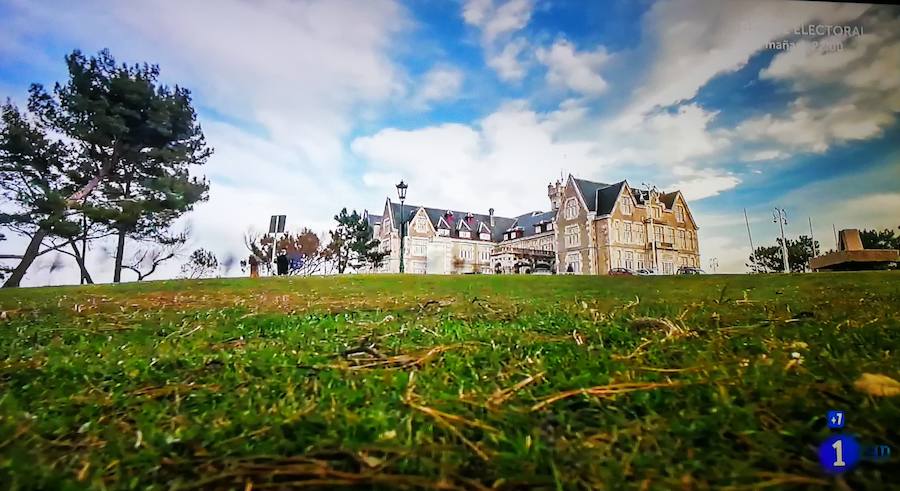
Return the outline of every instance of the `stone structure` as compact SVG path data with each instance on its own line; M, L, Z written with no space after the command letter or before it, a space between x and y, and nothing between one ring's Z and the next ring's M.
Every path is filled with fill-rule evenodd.
M892 263L900 262L900 251L887 249L864 249L858 229L847 229L839 231L839 251L831 252L811 259L810 267L813 271L830 270L862 270L886 268Z

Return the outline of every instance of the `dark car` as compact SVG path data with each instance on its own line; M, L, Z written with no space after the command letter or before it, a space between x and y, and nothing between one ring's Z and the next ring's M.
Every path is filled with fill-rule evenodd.
M682 275L699 275L705 273L701 269L694 267L681 267L677 270L677 274Z
M609 275L613 275L614 276L618 275L625 276L630 276L635 274L631 270L624 268L614 268L609 271Z

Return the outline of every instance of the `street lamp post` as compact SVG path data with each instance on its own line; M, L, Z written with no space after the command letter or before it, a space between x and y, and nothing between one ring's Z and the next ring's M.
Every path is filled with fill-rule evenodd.
M787 223L786 212L783 208L779 208L775 207L773 211L773 222L778 223L780 227L783 262L784 273L789 273L790 271L787 245L784 233L784 227Z
M404 274L404 257L405 235L405 211L404 209L406 194L408 186L403 180L396 186L401 203L400 218L400 257L399 272Z

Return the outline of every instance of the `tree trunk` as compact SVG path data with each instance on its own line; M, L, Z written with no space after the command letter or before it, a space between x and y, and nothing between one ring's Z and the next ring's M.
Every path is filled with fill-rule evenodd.
M109 175L112 170L115 159L115 154L102 165L97 175L96 175L80 189L75 192L67 198L67 206L70 208L75 208L79 202L83 200Z
M115 258L114 275L113 282L118 284L121 280L121 276L122 266L124 251L125 241L126 235L125 230L119 230L117 246Z
M79 267L81 276L81 284L92 284L94 283L87 269L86 270L85 258L80 251L76 243L74 241L70 242L70 243L74 252L74 256L77 263Z
M79 265L82 270L81 282L93 283L84 266L86 259L87 245L88 223L86 214L82 213L82 236L81 238L82 246L80 254L80 263ZM73 241L73 248L76 252L76 261L79 253L77 245Z
M3 285L3 288L14 287L18 287L26 272L38 255L41 244L47 233L44 229L38 229L33 236L23 255L21 260L11 275Z
M8 280L3 284L3 288L14 287L18 287L26 272L38 255L40 246L43 240L48 235L45 230L38 229L33 237L21 259L20 263L15 269ZM78 204L78 202L86 198L109 174L112 170L115 159L115 155L102 165L99 173L80 189L67 198L67 208L75 208Z

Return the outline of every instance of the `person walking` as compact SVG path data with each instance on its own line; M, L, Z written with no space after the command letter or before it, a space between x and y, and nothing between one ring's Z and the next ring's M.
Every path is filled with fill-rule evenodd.
M285 250L281 250L276 260L277 272L278 275L287 275L288 273L289 260L287 254Z
M259 278L259 261L255 255L251 254L248 260L249 265L250 269L250 278Z

